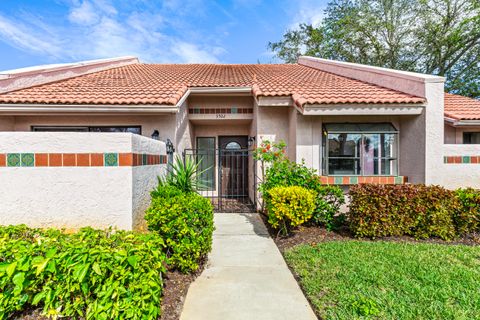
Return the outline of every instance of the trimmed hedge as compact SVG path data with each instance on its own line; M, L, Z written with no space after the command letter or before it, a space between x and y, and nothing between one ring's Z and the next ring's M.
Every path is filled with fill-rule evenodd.
M185 272L193 271L198 269L200 260L206 257L212 246L212 236L214 228L213 223L213 206L209 200L194 192L186 193L170 185L160 184L157 189L151 193L152 198L151 205L147 211L145 217L149 229L159 235L165 242L169 266Z
M437 237L446 240L451 240L464 233L478 231L480 214L480 192L472 189L467 189L452 191L439 186L414 185L410 184L402 185L384 185L362 184L350 187L349 195L351 200L350 209L346 216L352 231L359 237L375 237L408 235L419 238Z
M162 274L165 270L164 242L157 235L122 231L103 231L85 228L76 233L66 234L56 229L33 229L20 224L20 226L0 227L0 319L6 319L14 313L34 307L41 307L46 315L50 317L63 316L90 319L154 319L161 314Z
M274 229L278 229L282 234L287 235L290 229L300 225L309 220L312 216L315 206L316 193L315 192L299 186L291 186L289 187L274 187L269 191L268 216L268 222Z

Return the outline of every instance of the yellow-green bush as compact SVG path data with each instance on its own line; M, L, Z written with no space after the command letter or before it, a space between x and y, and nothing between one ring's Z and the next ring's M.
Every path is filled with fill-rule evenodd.
M314 191L298 186L290 186L288 187L275 187L268 191L269 193L269 201L267 206L268 214L268 222L274 229L278 229L282 234L287 235L291 229L304 223L312 217L316 204L316 194Z

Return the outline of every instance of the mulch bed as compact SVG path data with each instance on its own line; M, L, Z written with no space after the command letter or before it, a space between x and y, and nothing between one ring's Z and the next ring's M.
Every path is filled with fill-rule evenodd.
M263 220L270 234L280 251L283 252L288 249L301 244L315 245L317 243L332 241L349 241L353 240L376 241L390 241L401 242L424 243L432 243L448 245L456 245L460 244L465 245L480 245L480 234L472 234L456 240L454 241L446 241L434 238L418 240L408 236L378 238L373 240L368 238L360 239L353 236L346 226L334 231L327 231L324 227L312 226L301 226L294 230L290 236L277 236L278 232L270 227L268 223L265 215L261 214Z
M190 285L202 271L206 261L203 261L198 269L195 273L185 274L175 271L168 271L164 276L164 288L162 302L162 314L159 320L178 320L180 316L187 293ZM50 319L42 315L42 309L36 309L34 310L27 310L18 315L13 317L13 319L32 320L46 320Z

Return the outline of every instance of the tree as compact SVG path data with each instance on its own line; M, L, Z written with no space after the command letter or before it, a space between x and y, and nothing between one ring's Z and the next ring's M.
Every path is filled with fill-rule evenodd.
M480 97L480 1L476 0L335 0L329 3L325 11L325 17L318 27L303 23L296 29L287 31L280 42L269 42L269 48L281 59L289 63L295 62L300 55L306 55L424 73L447 76L446 90L452 92L478 98Z

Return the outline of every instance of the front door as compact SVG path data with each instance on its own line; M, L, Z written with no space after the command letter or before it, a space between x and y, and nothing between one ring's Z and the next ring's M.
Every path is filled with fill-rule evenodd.
M248 136L221 136L219 139L219 147L221 170L220 178L221 182L220 187L221 188L220 192L223 197L240 199L243 198L248 198Z

